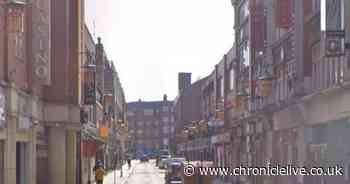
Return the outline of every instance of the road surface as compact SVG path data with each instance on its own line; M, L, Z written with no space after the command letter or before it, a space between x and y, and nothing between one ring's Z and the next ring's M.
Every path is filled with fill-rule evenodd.
M150 162L140 163L136 163L131 174L127 180L126 184L165 184L164 178L165 176L165 170L162 170L158 169L155 165L155 161L153 160L148 161Z

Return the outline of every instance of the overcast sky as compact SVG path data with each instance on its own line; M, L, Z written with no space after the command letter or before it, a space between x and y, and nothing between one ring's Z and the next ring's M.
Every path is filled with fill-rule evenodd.
M178 72L192 72L192 82L209 74L214 69L214 65L220 61L225 53L230 49L234 41L233 22L233 10L230 0L86 0L86 20L91 33L96 37L101 37L107 54L109 59L113 60L119 74L126 96L126 101L135 101L140 98L145 101L156 100L162 100L163 94L167 94L169 99L174 99L177 94L177 76Z

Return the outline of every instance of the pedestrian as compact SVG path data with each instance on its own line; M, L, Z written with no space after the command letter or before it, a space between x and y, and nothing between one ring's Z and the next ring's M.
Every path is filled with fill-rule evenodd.
M101 163L99 161L98 163L95 167L94 169L95 173L95 179L97 184L103 184L103 180L104 178L105 172Z
M129 157L128 156L127 161L129 169L131 168L131 158Z

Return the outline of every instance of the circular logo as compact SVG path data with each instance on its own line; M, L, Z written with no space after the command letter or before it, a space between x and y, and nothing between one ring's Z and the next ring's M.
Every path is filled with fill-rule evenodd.
M195 169L193 165L189 164L185 166L184 169L184 175L187 176L193 176L195 173Z

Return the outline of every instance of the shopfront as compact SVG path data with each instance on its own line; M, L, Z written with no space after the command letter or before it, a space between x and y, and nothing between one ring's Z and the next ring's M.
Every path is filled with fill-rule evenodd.
M214 147L214 162L215 166L220 167L226 167L228 164L229 160L227 152L229 151L230 133L228 132L220 134L213 136L212 135L211 143Z

